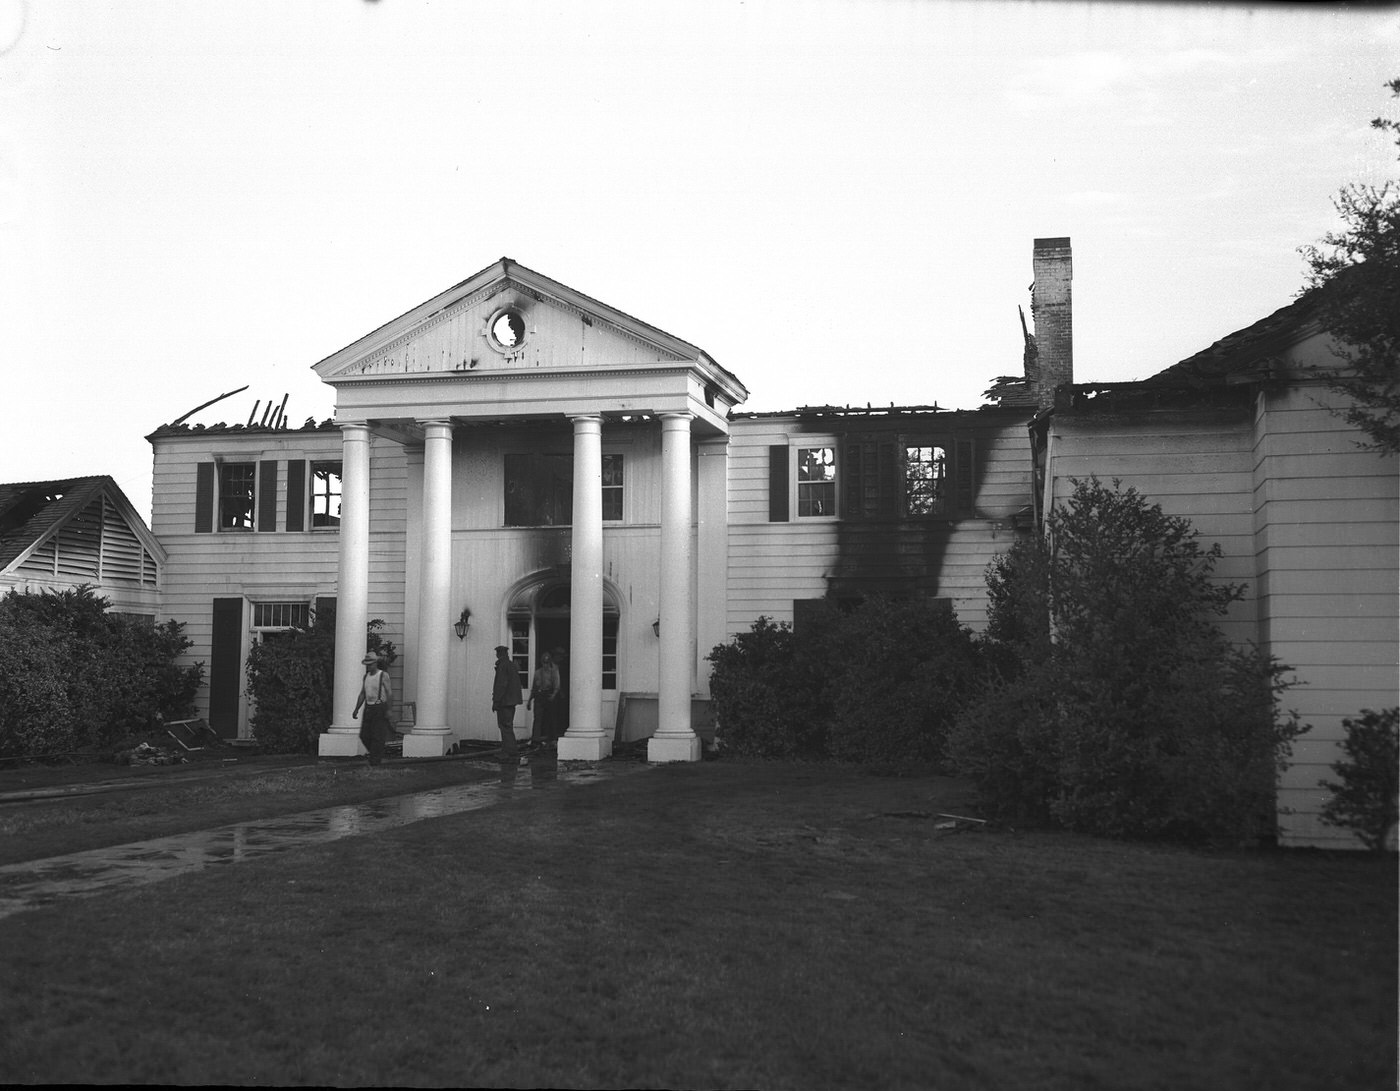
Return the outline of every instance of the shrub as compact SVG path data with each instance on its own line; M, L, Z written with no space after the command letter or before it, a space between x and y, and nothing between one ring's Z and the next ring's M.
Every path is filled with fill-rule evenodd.
M1046 825L1052 821L1051 806L1057 782L1055 749L1058 724L1053 687L1038 674L1051 669L1047 664L1033 665L1015 677L990 687L957 716L948 733L947 750L957 772L971 781L978 790L982 809L991 819L1012 824Z
M1386 851L1388 836L1400 818L1397 796L1400 791L1400 707L1379 711L1364 709L1360 718L1342 720L1347 734L1342 744L1344 759L1331 765L1341 782L1322 781L1322 786L1333 792L1322 811L1323 820L1330 825L1352 830L1370 850L1378 852Z
M996 557L988 567L985 578L988 595L988 624L985 636L988 641L1013 653L1007 662L1018 667L1023 660L1042 661L1048 656L1050 647L1050 628L1048 574L1050 556L1044 537L1032 536L1017 540L1008 551Z
M11 592L0 600L0 641L9 667L0 681L0 753L35 755L109 748L125 736L158 728L164 720L181 718L193 711L193 698L203 680L204 664L183 665L178 661L190 644L180 623L153 624L147 619L109 612L110 601L86 585L61 591Z
M877 765L944 764L947 731L974 691L980 666L972 635L958 623L951 608L923 600L890 601L874 597L847 613L829 608L824 615L833 620L833 639L826 642L831 654L822 668L830 707L830 754L837 760Z
M989 811L1028 819L1038 815L1075 830L1114 836L1241 842L1273 832L1273 782L1300 728L1295 718L1278 714L1285 668L1256 649L1233 647L1215 623L1246 587L1211 579L1220 547L1202 548L1188 520L1167 515L1135 490L1091 480L1075 482L1074 493L1046 520L1050 550L1020 545L987 572L992 607L989 645L1000 646L1021 677L998 683L963 716L950 735L950 756L977 786Z
M714 664L711 680L712 703L717 725L717 736L726 748L744 757L781 758L818 755L822 750L821 730L803 715L811 709L803 679L797 678L798 664L792 627L787 623L776 623L766 616L758 617L747 633L740 633L729 643L716 646L708 658Z
M797 633L788 625L760 616L750 629L712 651L711 690L719 740L736 754L768 758L834 759L883 766L942 761L947 727L974 690L979 661L971 634L958 625L951 610L925 600L895 601L873 598L849 610L829 601L814 610Z
M318 737L332 723L335 640L335 611L330 606L314 611L310 625L306 629L293 628L252 646L247 663L248 694L252 698L251 729L253 735L266 750L283 753L315 752ZM378 635L384 622L376 618L367 624L366 650L377 652L388 666L398 657L394 645Z

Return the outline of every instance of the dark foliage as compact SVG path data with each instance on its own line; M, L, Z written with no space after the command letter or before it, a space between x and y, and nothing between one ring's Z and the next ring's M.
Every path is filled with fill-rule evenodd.
M1321 325L1342 343L1337 353L1346 368L1334 385L1355 402L1343 415L1366 434L1372 448L1391 455L1400 450L1400 182L1388 181L1379 186L1349 184L1333 201L1345 227L1323 237L1320 245L1300 248L1308 267L1309 286L1315 293ZM1394 136L1400 146L1400 120L1376 117L1370 125ZM1386 84L1393 94L1400 97L1400 78Z
M1114 836L1241 843L1272 834L1274 779L1299 728L1294 718L1277 713L1285 669L1255 648L1233 646L1215 624L1246 587L1211 579L1220 547L1202 548L1188 521L1167 515L1131 488L1107 487L1092 479L1075 483L1074 493L1048 520L1049 553L1021 545L987 574L994 593L990 644L1002 648L994 660L1015 665L957 723L948 737L952 759L977 785L989 810L1008 821L1052 821L1072 829Z
M985 579L988 592L988 626L985 635L991 646L1002 648L1014 653L1007 661L1018 666L1021 660L1040 661L1048 656L1050 647L1050 618L1047 580L1050 557L1045 540L1038 535L1017 540L1007 552L997 556L988 567Z
M723 747L737 754L765 758L822 757L825 752L826 715L820 693L820 683L808 676L805 658L798 655L792 626L760 616L746 633L739 634L729 643L716 646L708 657L713 666L711 681L712 704L717 725L717 737Z
M947 607L920 600L894 601L876 598L848 610L830 602L813 612L800 633L760 616L749 632L713 649L711 688L721 744L739 754L772 758L828 759L888 767L942 762L947 728L976 688L980 665L975 642Z
M1346 739L1341 743L1345 758L1331 766L1340 782L1323 781L1321 785L1334 793L1323 807L1322 818L1329 824L1354 831L1369 849L1378 852L1386 851L1388 838L1400 817L1397 795L1400 791L1400 707L1379 711L1365 709L1359 719L1345 719Z
M184 665L179 660L191 642L183 636L183 625L174 621L158 625L143 618L109 612L110 601L86 585L60 591L10 592L0 602L0 641L8 668L0 675L0 756L37 755L106 750L125 737L160 728L162 722L192 715L194 696L203 680L204 664Z
M252 699L251 730L262 747L270 752L291 753L315 752L318 736L332 724L335 639L335 610L330 606L314 611L310 624L306 629L294 628L252 646L247 663L248 693ZM379 636L384 623L379 618L369 622L365 649L378 653L386 668L397 659L395 645Z

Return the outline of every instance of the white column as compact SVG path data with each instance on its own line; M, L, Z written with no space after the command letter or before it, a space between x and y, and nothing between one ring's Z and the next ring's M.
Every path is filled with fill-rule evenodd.
M697 512L696 554L696 652L695 661L697 694L709 698L709 674L705 658L716 645L726 642L729 637L727 604L728 556L728 436L721 437L697 444L696 504Z
M416 721L411 733L404 738L404 757L443 756L451 746L451 729L447 722L447 697L451 628L451 575L452 423L445 420L420 421L425 433L422 505L422 533L417 642L413 652L417 658Z
M661 414L662 432L662 510L660 556L660 652L658 728L648 745L648 761L698 761L702 750L691 724L691 711L695 606L692 597L691 456L690 413L665 413Z
M368 604L370 434L367 424L342 424L341 511L339 529L339 566L337 591L333 697L333 724L318 739L318 753L323 756L354 756L364 751L358 739L359 721L352 718L364 669L361 661L365 654Z
M590 415L573 418L574 430L572 552L571 577L569 729L557 744L557 757L562 760L597 760L611 755L613 734L602 725L602 698L603 546L601 416Z

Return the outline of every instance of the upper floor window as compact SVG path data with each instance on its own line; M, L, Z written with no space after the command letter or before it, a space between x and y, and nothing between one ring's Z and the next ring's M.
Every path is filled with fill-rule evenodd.
M943 446L904 446L904 514L910 516L942 515L948 513L949 503L947 484L947 472L948 460Z
M573 459L571 454L530 453L504 455L504 524L517 527L567 526L572 524L573 479ZM621 521L624 516L624 455L605 453L602 457L602 518L606 521Z
M572 523L572 491L573 487L572 456L565 454L528 453L504 455L505 488L504 521L507 526L566 526Z
M836 512L836 494L837 480L835 448L830 446L798 448L797 493L797 513L799 517L835 516Z
M219 518L218 527L222 530L253 530L255 525L256 464L252 462L226 462L219 465L218 487L219 493L218 506Z
M794 449L782 444L770 446L769 520L777 523L799 518L840 517L845 520L864 521L934 520L967 517L976 512L977 486L974 439L956 437L867 433L842 437L822 437L823 446L795 447L797 463L795 476L790 466ZM795 480L796 502L790 500Z
M623 477L624 458L622 454L603 454L602 459L602 516L605 521L621 521L623 517Z
M311 524L313 528L328 527L338 527L340 523L342 462L312 462L311 467Z

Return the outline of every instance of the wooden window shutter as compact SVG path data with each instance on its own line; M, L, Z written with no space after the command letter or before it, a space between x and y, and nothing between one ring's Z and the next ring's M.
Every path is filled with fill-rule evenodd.
M969 515L974 512L976 501L975 476L975 447L973 439L956 439L955 444L954 475L955 488L954 493L956 510L959 514Z
M285 526L287 531L305 531L306 505L306 460L288 460L287 465L287 484Z
M769 522L790 522L789 477L790 468L788 444L770 445L769 488Z
M850 439L845 443L845 517L856 519L892 519L897 518L901 471L897 444L889 441Z
M213 526L215 474L216 470L214 462L209 461L196 464L195 532L212 532Z
M258 512L258 531L263 532L275 532L277 528L277 491L278 463L274 460L266 460L259 462Z
M336 607L337 601L337 596L317 596L314 605L314 609L318 614L327 610L333 613Z

